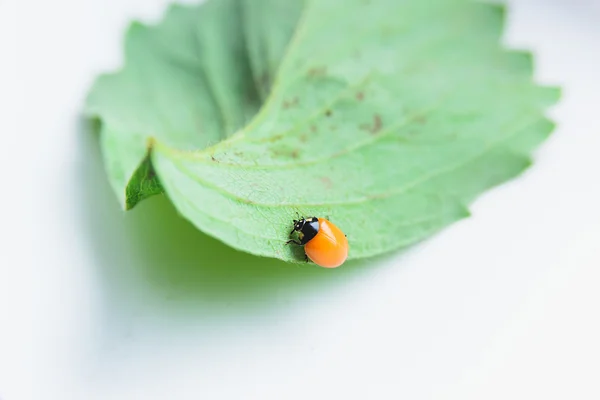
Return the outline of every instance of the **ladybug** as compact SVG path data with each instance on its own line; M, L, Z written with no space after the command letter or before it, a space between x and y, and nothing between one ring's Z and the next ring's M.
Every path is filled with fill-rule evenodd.
M299 240L288 240L286 244L292 243L304 246L305 256L319 266L327 268L334 268L343 264L347 258L349 246L346 235L336 226L330 221L326 219L314 217L308 218L299 218L299 220L293 220L294 226L290 234L290 236L296 232Z

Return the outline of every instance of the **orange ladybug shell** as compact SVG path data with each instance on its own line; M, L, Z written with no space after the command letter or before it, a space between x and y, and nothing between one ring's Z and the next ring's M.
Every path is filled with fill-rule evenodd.
M334 268L343 264L347 258L348 254L348 242L346 236L339 228L329 221L323 218L318 218L319 226L318 234L304 245L304 249L307 256L316 264L322 267L329 268Z

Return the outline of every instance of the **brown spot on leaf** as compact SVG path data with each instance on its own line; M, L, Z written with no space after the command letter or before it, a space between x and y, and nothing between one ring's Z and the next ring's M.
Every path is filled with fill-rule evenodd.
M311 132L315 133L317 131L317 127L315 125L311 125L310 130L311 128Z
M330 178L326 177L321 177L320 179L323 184L324 185L326 189L332 189L333 187L333 183Z
M268 139L269 142L276 142L283 139L287 135L283 134L278 134L273 136Z
M298 149L294 149L292 150L288 148L276 147L275 148L271 148L269 149L273 155L279 157L292 158L294 159L299 158L299 154L300 154Z
M300 142L305 143L308 141L308 138L306 134L301 134L299 137Z
M374 117L374 122L372 132L374 134L380 131L382 127L382 122L381 117L379 114L375 114Z
M418 115L414 118L415 122L416 122L420 124L425 124L427 123L427 119L426 116L422 115Z
M287 100L283 102L283 107L284 109L288 109L292 107L297 106L299 102L299 98L295 97L291 100Z
M356 98L358 101L362 101L364 98L364 94L363 92L359 92L356 94Z
M320 77L326 75L327 70L326 67L322 67L315 67L311 68L307 71L307 75L312 78L316 77Z
M371 125L367 124L361 124L359 127L360 129L365 130L375 135L376 134L382 129L382 120L380 115L376 113L373 117L373 122Z
M328 118L329 117L332 115L332 111L329 109L328 108L325 112L325 114Z

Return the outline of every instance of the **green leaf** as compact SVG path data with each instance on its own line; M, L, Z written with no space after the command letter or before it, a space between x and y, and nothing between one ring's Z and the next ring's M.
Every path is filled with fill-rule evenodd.
M140 200L164 190L180 213L200 229L234 247L251 253L291 261L303 260L295 249L285 245L295 213L328 217L348 235L351 259L372 256L416 243L469 214L466 206L480 193L521 173L531 163L530 154L554 128L544 116L544 110L558 100L559 90L533 84L531 54L509 50L500 46L504 15L503 7L464 0L330 0L308 1L274 0L211 0L204 5L192 7L173 6L159 25L154 27L133 24L126 36L125 67L115 74L99 77L88 98L86 113L102 120L101 140L108 176L124 207L131 208Z

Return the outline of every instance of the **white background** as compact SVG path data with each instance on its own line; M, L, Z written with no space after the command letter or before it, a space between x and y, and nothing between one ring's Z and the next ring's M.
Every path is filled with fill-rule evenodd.
M78 116L86 90L96 74L119 66L121 34L131 17L153 22L161 15L167 0L0 1L0 173L3 179L0 207L0 399L320 399L600 399L600 15L600 6L595 1L512 0L506 41L512 46L535 50L539 82L563 85L563 101L550 112L559 128L536 155L536 163L524 176L483 195L473 206L473 217L457 224L408 253L331 270L297 268L236 253L200 234L179 218L165 199L154 198L127 214L121 212L105 180L94 139ZM195 251L197 245L216 247L214 252Z

